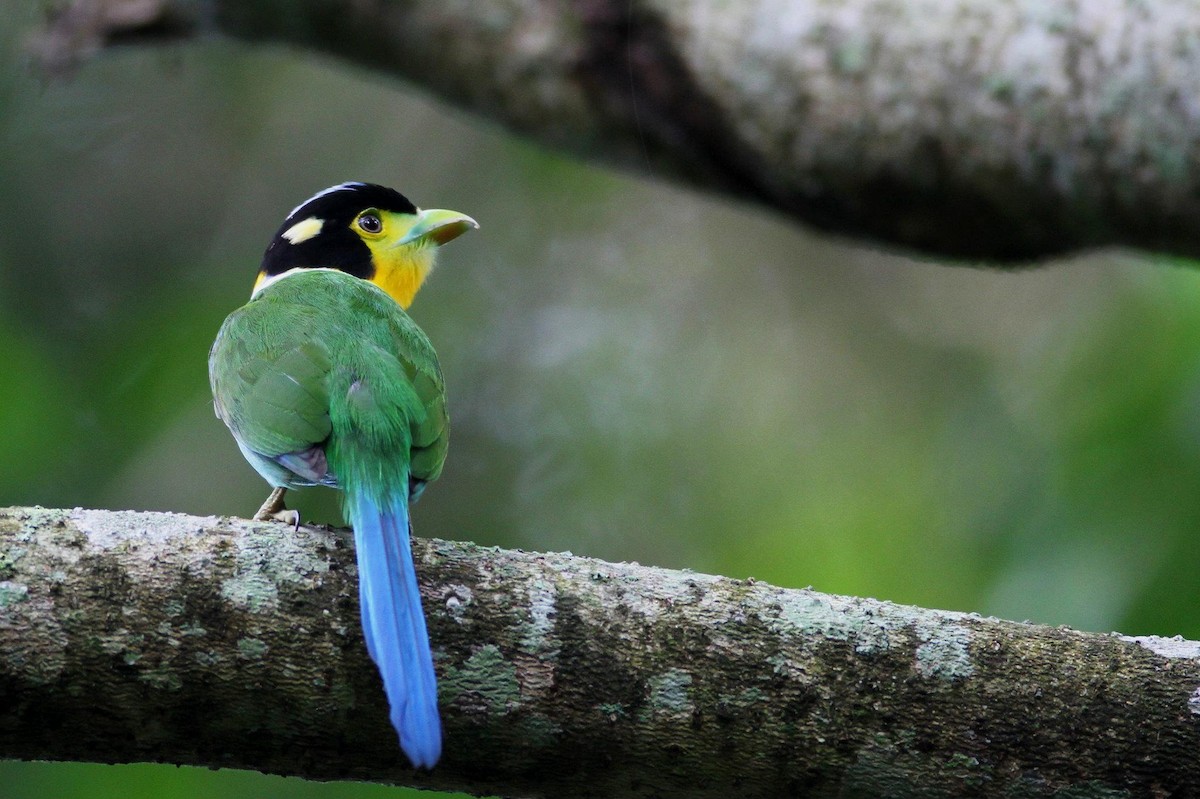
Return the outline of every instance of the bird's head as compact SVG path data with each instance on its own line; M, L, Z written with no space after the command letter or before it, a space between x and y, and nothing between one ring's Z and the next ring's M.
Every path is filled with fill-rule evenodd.
M433 266L437 247L478 226L472 218L458 212L439 209L420 210L396 190L373 184L350 182L326 188L295 208L284 221L267 248L253 290L255 295L270 283L295 270L313 268L336 269L377 284L403 307L407 309Z

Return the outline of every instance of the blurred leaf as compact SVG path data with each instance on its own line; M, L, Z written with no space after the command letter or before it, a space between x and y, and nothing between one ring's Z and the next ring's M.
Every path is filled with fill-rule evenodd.
M465 794L439 793L360 782L313 782L243 771L205 769L152 764L116 765L0 761L0 783L4 799L161 799L208 799L219 795L223 799L261 799L265 797L286 796L295 799L409 799L464 798Z
M0 505L36 501L44 497L61 497L66 494L55 483L66 475L64 461L73 457L72 443L61 432L69 429L77 393L60 372L60 365L46 355L40 347L21 332L7 328L0 319L0 426L4 442L0 449Z

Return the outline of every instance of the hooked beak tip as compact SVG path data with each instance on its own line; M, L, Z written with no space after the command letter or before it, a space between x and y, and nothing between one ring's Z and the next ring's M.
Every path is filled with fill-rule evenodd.
M417 221L401 243L410 243L419 239L427 239L440 246L471 230L479 228L479 224L472 218L459 212L441 209L428 209L420 212Z

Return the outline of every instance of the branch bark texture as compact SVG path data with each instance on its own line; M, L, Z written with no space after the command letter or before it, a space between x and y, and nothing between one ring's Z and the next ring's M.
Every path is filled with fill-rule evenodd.
M292 0L71 0L53 20L38 46L46 64L61 65L112 41L190 37L211 33L323 51L418 84L550 145L755 201L817 228L937 255L996 261L1021 260L1112 244L1195 257L1200 251L1200 6L1193 0L1051 0L1047 2L950 0L750 0L733 4L710 0L501 0L497 2Z
M431 774L408 769L386 717L382 691L360 636L352 539L345 531L156 513L0 508L0 757L115 762L150 761L257 770L323 780L359 779L510 796L698 797L837 796L1183 796L1200 785L1200 643L1088 634L696 574L554 554L505 551L452 542L418 540L415 551L436 659L446 736L445 758Z

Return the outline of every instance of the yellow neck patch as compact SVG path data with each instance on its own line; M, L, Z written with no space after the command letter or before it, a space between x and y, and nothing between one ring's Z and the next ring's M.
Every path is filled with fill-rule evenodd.
M369 281L376 284L392 297L402 308L407 309L412 303L415 296L433 267L436 247L432 246L407 246L403 245L389 248L377 247L375 242L369 242L372 252L372 258L375 268L375 273Z

